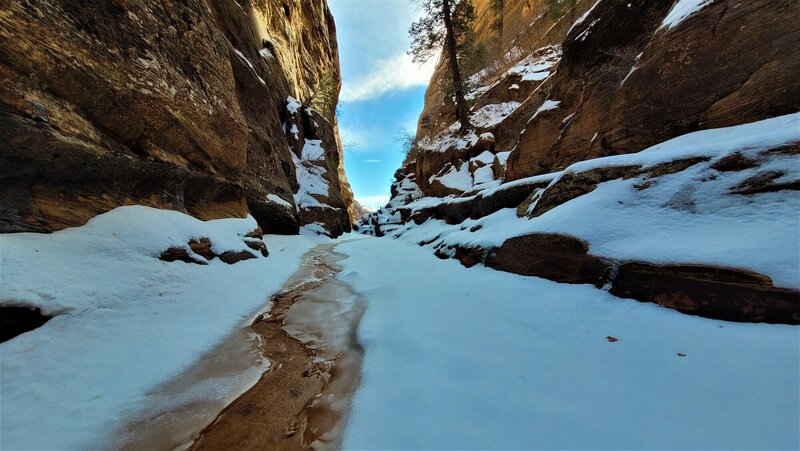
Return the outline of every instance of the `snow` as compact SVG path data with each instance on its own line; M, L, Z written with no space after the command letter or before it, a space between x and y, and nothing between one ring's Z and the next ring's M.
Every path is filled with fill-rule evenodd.
M327 231L324 224L317 222L305 225L301 228L301 235L326 235Z
M262 85L266 86L266 83L263 78L260 77L255 68L249 60L240 50L234 48L234 51L238 57L246 63L252 72L256 77Z
M472 158L471 161L479 162L485 164L490 164L493 162L494 158L494 154L487 150ZM483 135L480 136L483 138Z
M291 115L295 115L299 110L301 106L301 104L298 100L291 96L287 96L287 110Z
M264 58L275 58L273 53L267 48L263 48L259 50L259 54Z
M515 111L521 104L515 101L486 105L471 114L470 121L475 127L492 127L503 121L507 117Z
M697 448L713 449L798 447L798 343L800 328L782 325L729 323L685 315L652 304L620 299L587 285L569 285L505 273L478 266L466 270L457 261L441 261L417 245L386 238L368 238L339 244L335 251L346 254L340 278L369 300L358 330L358 340L365 350L361 383L356 391L344 438L345 449L499 449L588 448L592 449ZM620 339L614 343L607 342L607 335Z
M266 197L267 201L272 203L277 204L288 209L293 210L294 208L291 203L290 203L279 196L275 194L268 194Z
M456 165L451 166L445 173L444 175L438 176L432 176L429 181L431 184L434 180L438 180L442 185L462 192L470 189L473 183L472 176L467 165L462 162L460 166Z
M460 122L455 122L449 127L434 137L425 136L417 144L420 150L439 152L443 152L451 148L464 149L471 147L478 142L478 137L472 129L464 137L460 133Z
M459 137L455 141L455 148L460 149L466 149L476 144L478 140L477 136L474 131L470 131L466 136Z
M546 100L537 110L531 117L528 122L533 121L540 113L558 108L561 102L552 100Z
M725 155L740 150L769 148L800 141L800 112L731 127L704 130L683 135L655 145L638 153L634 153L583 161L570 166L566 171L583 171L595 168L614 165L642 164L648 167L674 160L712 155L717 156Z
M583 15L576 20L568 31L567 34L568 35L577 27L578 27L582 24L583 24L586 19L592 12L602 0L597 0L592 7L587 10Z
M121 207L91 219L86 225L49 234L20 233L0 235L1 261L0 305L38 306L46 313L59 315L41 327L0 344L2 419L0 423L0 446L4 449L38 449L115 448L121 426L144 407L157 386L180 374L231 332L247 326L254 315L267 309L267 301L298 268L301 255L315 243L304 237L266 236L270 255L229 265L215 259L204 265L160 261L157 256L170 246L185 246L190 238L210 237L215 252L246 249L242 236L257 227L253 218L216 220L204 222L181 213L140 206ZM243 373L224 383L229 391L220 394L213 384L199 387L193 394L193 400L221 397L230 400L258 379L260 371ZM176 407L182 400L165 397L166 407ZM251 362L260 367L266 362Z
M495 86L498 83L497 82L487 85L480 85L474 88L469 90L465 95L465 99L469 101L474 100L478 98ZM482 76L482 74L480 73L472 77ZM477 80L474 82L477 83Z
M547 71L540 71L542 72L537 72L527 73L522 76L522 81L540 81L545 79L551 74Z
M479 186L484 187L489 186L485 184L496 181L495 180L494 174L491 166L487 165L476 169L473 176L473 182L475 186Z
M549 46L538 49L515 66L506 72L508 76L521 76L522 81L540 81L546 79L550 74L550 69L560 60L561 50L558 46ZM516 84L509 88L510 90L515 86L520 87Z
M511 152L512 151L504 151L502 152L498 152L495 156L498 162L501 166L505 166L508 158Z
M642 190L635 187L646 181L645 175L602 183L593 191L556 207L535 218L518 218L515 209L505 209L476 220L469 219L460 224L449 225L437 220L430 220L419 226L411 222L395 229L394 234L410 242L432 241L427 247L431 248L440 245L477 245L487 248L498 246L507 238L536 232L568 234L588 241L590 254L620 260L638 260L664 264L683 263L716 265L747 269L769 276L776 286L800 289L800 192L792 190L746 195L730 194L731 190L747 179L773 170L784 174L775 182L800 181L800 156L788 154L764 154L765 150L800 140L800 112L767 120L732 127L695 132L658 144L638 153L614 156L579 162L559 173L542 175L501 185L495 189L504 189L515 183L531 183L551 180L551 187L564 175L603 167L639 165L646 169L662 163L686 158L705 157L711 159L677 173L651 179L652 186ZM762 161L758 167L722 174L710 167L716 161L734 152ZM453 202L458 199L444 198L438 202ZM430 197L426 206L437 204ZM469 229L479 225L480 229L473 233ZM491 195L491 189L479 195Z
M594 25L599 22L600 18L593 20L586 29L579 34L575 39L576 40L580 39L581 41L585 41Z
M299 190L294 196L296 205L303 210L312 207L328 207L315 197L315 195L328 197L328 184L323 175L326 171L318 166L308 166L301 164L296 167L296 174L299 185Z
M633 66L632 66L627 74L620 83L620 86L624 85L624 84L627 80L634 72L634 71L638 69L637 65L643 54L644 53L640 53L635 57L634 61L635 61Z
M329 193L329 183L323 175L328 171L323 167L312 162L324 160L324 151L319 140L310 140L306 139L301 152L301 159L292 154L292 158L296 169L296 177L299 187L298 191L294 195L296 205L301 209L307 209L312 207L325 208L331 208L319 201L316 196L328 197Z
M677 0L667 15L663 20L660 28L665 28L668 30L674 27L693 14L714 2L714 0Z
M319 161L324 160L325 154L324 155L325 150L322 146L322 140L305 140L304 145L302 149L302 159L308 161Z

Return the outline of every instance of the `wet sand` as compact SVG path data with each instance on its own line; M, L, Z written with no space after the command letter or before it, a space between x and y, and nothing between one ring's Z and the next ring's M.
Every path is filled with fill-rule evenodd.
M357 342L356 330L365 307L365 301L335 277L340 269L335 263L344 256L333 252L334 244L317 246L304 256L302 268L286 285L296 287L275 296L269 315L256 319L251 328L263 338L262 353L270 360L270 367L255 385L224 409L214 421L202 431L190 448L197 450L240 449L335 449L341 447L342 434L350 406L350 399L359 381L363 351Z

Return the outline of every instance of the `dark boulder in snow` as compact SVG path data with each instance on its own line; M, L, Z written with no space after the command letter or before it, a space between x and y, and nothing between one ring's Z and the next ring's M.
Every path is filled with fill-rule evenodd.
M695 265L658 265L640 262L630 262L619 267L610 292L615 295L654 303L689 314L730 321L800 324L800 292L793 290L774 287L769 277L743 270Z
M243 250L241 251L227 251L223 253L219 256L220 260L228 264L234 264L241 261L250 259L257 258L255 255L248 251Z
M560 282L569 283L592 284L600 288L605 284L610 268L608 264L599 258L588 254L588 246L585 242L570 236L559 234L536 233L507 239L500 247L492 250L486 258L485 265L495 269L522 275L541 277Z
M187 263L191 263L203 265L207 265L209 261L217 257L222 261L228 264L233 264L243 260L255 258L258 257L248 250L229 250L224 252L219 255L212 250L212 243L209 238L191 239L186 246L171 246L160 254L159 259L163 261L170 262L181 261ZM260 237L260 229L256 229L246 235L243 239L243 243L249 248L260 253L263 257L267 257L269 254L267 247ZM259 236L257 239L255 235Z

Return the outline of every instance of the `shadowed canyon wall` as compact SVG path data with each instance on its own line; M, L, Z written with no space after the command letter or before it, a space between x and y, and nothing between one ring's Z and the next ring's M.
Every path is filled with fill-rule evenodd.
M93 216L121 205L141 204L187 212L202 219L253 215L266 232L295 233L300 225L320 221L332 235L349 229L352 194L343 172L342 154L335 116L326 117L311 108L292 108L290 98L309 99L326 76L341 86L335 25L325 0L199 0L175 1L145 0L9 0L0 7L0 191L0 231L51 231L83 224ZM327 184L327 195L317 195L321 208L298 209L294 194L299 191L296 164L315 165ZM312 162L300 161L306 140L320 140L325 155Z

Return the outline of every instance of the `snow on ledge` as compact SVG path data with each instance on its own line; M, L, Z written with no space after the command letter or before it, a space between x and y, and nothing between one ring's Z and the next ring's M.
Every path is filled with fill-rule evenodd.
M430 246L479 246L486 248L500 246L507 238L534 233L564 233L588 241L592 255L622 260L646 261L659 264L689 264L712 265L747 269L769 276L777 287L800 289L798 250L800 246L800 216L798 212L800 192L789 190L748 195L732 194L742 183L768 173L781 173L775 183L787 183L800 180L800 156L765 151L800 141L800 113L787 115L732 127L704 130L680 136L635 153L599 158L576 163L558 173L543 175L504 184L473 194L485 196L521 183L548 182L550 187L566 174L614 166L640 166L645 169L668 162L701 157L706 159L679 172L650 179L645 174L627 179L617 179L602 183L593 191L561 204L537 217L520 219L512 207L478 219L468 219L454 226L433 218L419 225L412 222L396 227L391 234L414 243L426 242ZM735 152L760 162L754 168L722 173L710 167L713 163ZM466 197L423 198L404 206L413 210L444 203L469 201Z
M267 201L281 206L287 209L292 210L293 210L293 207L291 203L285 200L279 196L271 193L266 196Z
M658 28L665 28L668 30L676 26L684 20L712 3L715 0L677 0L667 15L663 20L661 26Z

